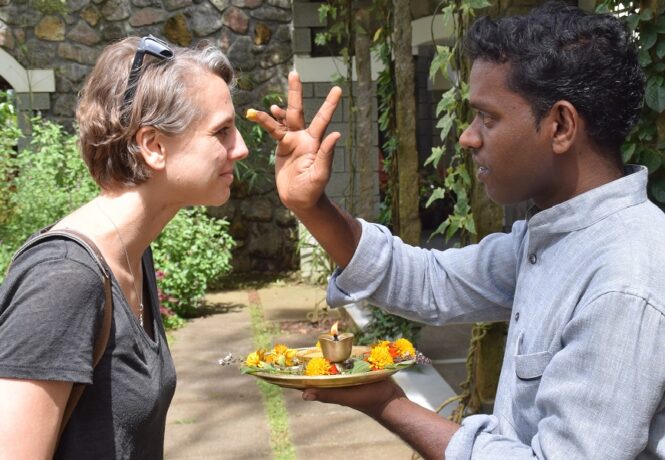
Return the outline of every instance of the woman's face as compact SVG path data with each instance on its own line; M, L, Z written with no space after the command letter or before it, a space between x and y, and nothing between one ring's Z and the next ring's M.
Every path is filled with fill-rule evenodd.
M166 149L166 178L170 193L180 206L195 205L220 205L228 201L233 180L234 163L247 157L248 150L235 124L235 113L229 88L223 79L209 72L205 72L194 76L190 91L200 112L200 116L183 134L166 138L163 142Z

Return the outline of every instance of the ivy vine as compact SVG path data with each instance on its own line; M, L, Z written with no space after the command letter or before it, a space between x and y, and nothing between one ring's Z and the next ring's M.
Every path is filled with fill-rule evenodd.
M450 196L455 202L453 210L431 235L443 234L447 240L457 235L459 239L457 245L464 245L475 240L477 233L470 200L473 184L471 174L471 156L457 141L470 122L469 91L468 81L469 67L462 54L462 39L477 10L491 6L487 0L445 0L438 5L436 11L440 11L440 15L445 27L452 23L453 33L453 46L437 45L435 54L430 67L430 76L432 80L440 73L451 82L451 88L444 93L436 108L437 126L440 131L441 146L433 148L424 165L432 164L436 168L445 156L450 162L445 174L443 186L434 188L426 204L428 208L434 201Z

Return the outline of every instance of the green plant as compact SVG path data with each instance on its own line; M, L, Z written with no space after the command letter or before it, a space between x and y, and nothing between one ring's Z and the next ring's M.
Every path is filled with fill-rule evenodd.
M29 146L21 150L16 150L17 129L10 117L3 124L0 136L4 139L0 145L0 167L2 175L6 178L0 186L1 201L0 250L0 273L4 274L5 269L13 253L27 237L39 229L55 222L96 195L98 191L78 153L76 136L66 132L62 126L38 117L32 118L32 137Z
M160 280L159 287L163 294L162 304L182 316L192 315L203 297L209 282L231 270L231 250L235 244L228 232L228 221L210 218L202 206L181 210L164 229L153 245L153 255Z
M274 171L273 173L274 161L275 141L269 136L265 130L255 123L247 120L240 115L236 115L236 124L248 148L250 154L245 160L235 163L235 174L239 182L246 183L250 190L255 186L262 183L271 185L274 181ZM280 106L284 106L284 98L282 94L276 93L270 93L262 98L261 105L261 109L268 111L270 106L274 104Z
M597 12L611 13L623 18L629 31L637 37L639 49L638 57L646 77L645 102L640 119L622 147L623 160L627 163L632 162L647 166L649 170L649 193L652 200L665 210L665 35L665 3L656 1L604 0L598 5Z

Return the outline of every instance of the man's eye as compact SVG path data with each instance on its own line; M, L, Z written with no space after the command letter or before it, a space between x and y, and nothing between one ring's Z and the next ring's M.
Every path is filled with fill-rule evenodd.
M488 126L491 122L491 117L484 112L480 111L476 111L476 116L483 125Z
M229 128L223 128L219 130L214 134L219 137L224 137L228 134Z

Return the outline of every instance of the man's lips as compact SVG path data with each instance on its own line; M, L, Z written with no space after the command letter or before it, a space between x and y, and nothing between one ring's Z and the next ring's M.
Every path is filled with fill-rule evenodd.
M477 167L476 176L479 180L480 179L489 173L489 168L485 166L480 165Z

